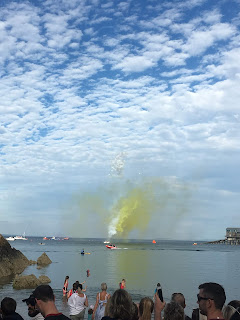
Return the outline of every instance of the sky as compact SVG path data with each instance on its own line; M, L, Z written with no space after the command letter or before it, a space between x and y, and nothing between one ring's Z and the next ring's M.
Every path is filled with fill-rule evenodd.
M226 227L240 227L239 221L240 187L239 181L240 145L240 0L191 0L181 1L131 0L125 1L111 0L7 1L1 0L0 6L0 232L6 234L21 234L46 236L107 237L123 206L130 206L132 201L136 209L123 211L125 215L130 215L123 225L127 238L192 240L199 239L224 239Z

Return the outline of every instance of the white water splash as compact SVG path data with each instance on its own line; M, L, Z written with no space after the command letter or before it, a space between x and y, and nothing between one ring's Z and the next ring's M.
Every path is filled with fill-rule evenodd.
M117 176L122 176L123 171L125 162L126 154L127 156L126 152L122 152L118 154L117 154L114 160L112 161L111 166L111 174Z
M118 217L114 218L113 218L108 227L108 237L109 239L115 235L117 233L116 228L118 221Z

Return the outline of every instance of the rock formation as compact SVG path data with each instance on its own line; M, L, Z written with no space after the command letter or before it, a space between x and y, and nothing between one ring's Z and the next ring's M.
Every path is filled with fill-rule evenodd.
M35 289L38 285L50 283L51 281L48 277L43 275L38 278L34 275L33 274L29 275L17 275L14 280L13 283L13 288L16 289Z
M40 277L39 275L39 280L41 284L47 284L51 282L50 278L45 275L41 275Z
M0 278L2 277L6 277L15 274L19 274L23 272L26 267L30 265L29 261L20 251L15 249L11 247L7 240L1 235L0 236Z
M47 266L48 265L52 263L52 262L45 252L37 259L37 265L41 267Z

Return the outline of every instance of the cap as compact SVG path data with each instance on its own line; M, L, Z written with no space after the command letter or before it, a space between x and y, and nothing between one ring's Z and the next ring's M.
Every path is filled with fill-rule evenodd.
M36 302L34 297L32 293L28 298L22 300L22 302L26 302L26 303L31 305L34 306L35 306Z

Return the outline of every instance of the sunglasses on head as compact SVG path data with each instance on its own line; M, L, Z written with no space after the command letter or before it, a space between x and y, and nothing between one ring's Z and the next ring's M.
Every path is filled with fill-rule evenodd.
M200 302L202 300L210 300L208 299L213 300L214 300L214 299L207 297L203 297L198 294L197 297L197 301Z

